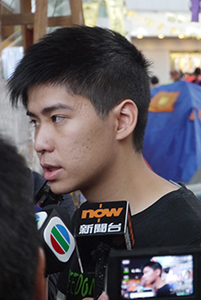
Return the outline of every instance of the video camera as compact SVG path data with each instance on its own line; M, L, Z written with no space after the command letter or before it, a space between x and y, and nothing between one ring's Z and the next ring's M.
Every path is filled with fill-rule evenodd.
M112 250L109 255L107 275L107 291L110 300L141 299L148 299L150 300L156 298L159 300L170 299L190 300L201 299L201 248L193 248L158 248L152 249L120 250ZM169 288L170 294L168 295L159 296L154 286L153 282L148 284L145 280L145 276L143 272L144 268L148 262L158 262L162 267L162 272L161 277Z

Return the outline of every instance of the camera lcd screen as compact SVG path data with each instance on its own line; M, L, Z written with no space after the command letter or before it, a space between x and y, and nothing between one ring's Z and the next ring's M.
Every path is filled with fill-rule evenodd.
M187 255L169 255L140 257L130 257L121 259L121 299L134 299L158 297L177 297L189 296L194 293L193 270L194 263L192 254Z

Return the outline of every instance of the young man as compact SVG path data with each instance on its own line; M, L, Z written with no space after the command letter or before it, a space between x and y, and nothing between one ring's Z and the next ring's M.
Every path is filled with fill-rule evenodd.
M153 284L154 290L156 294L157 297L165 297L173 295L171 292L170 286L163 281L161 277L162 273L162 267L160 263L150 261L143 266L143 277L142 275L143 280L145 283L145 285L148 285Z
M96 27L75 26L70 28L61 28L51 33L38 43L31 46L18 66L9 82L9 87L13 105L17 104L19 100L23 103L35 128L35 148L44 171L44 178L50 182L51 190L55 193L66 193L77 190L81 191L88 202L99 202L125 200L129 201L131 209L135 238L135 247L178 246L187 246L200 242L201 236L201 204L197 198L183 186L163 179L150 170L142 157L143 140L148 114L150 95L148 68L149 64L143 55L129 42L119 34L108 30ZM72 266L67 275L68 280L67 299L80 299L92 295L92 288L86 289L86 283L89 288L93 283L93 278L84 274L81 278L80 271Z
M32 198L32 193L30 175L30 171L26 166L23 158L19 155L14 147L0 137L0 241L0 298L3 300L11 299L22 300L43 300L47 299L45 295L47 281L44 277L45 267L45 259L43 251L40 247L40 243L36 223L34 208Z

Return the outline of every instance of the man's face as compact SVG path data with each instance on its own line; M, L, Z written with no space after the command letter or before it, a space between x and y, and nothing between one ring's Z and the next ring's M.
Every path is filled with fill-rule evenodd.
M146 285L153 284L155 281L157 277L157 273L156 271L158 270L155 270L152 268L148 266L146 266L143 270L143 277L142 275L143 281L144 281Z
M86 191L97 186L107 179L108 171L111 167L114 161L116 145L115 136L115 126L114 115L112 112L104 119L100 118L89 100L83 97L69 94L64 86L42 85L31 88L28 93L28 113L35 127L35 150L37 151L40 162L44 170L44 178L50 182L52 191L56 193L65 193L77 190Z

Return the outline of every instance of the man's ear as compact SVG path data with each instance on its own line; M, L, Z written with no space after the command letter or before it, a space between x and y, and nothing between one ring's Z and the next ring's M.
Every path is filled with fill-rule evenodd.
M48 298L48 277L45 277L45 255L43 249L40 247L39 246L38 253L38 262L36 270L35 290L35 295L34 300L47 300Z
M135 128L137 123L138 115L138 109L136 105L132 100L128 99L126 99L116 106L115 105L114 111L117 123L117 140L122 140L131 135Z
M157 269L156 268L155 273L157 277L161 277L161 270L160 269Z

